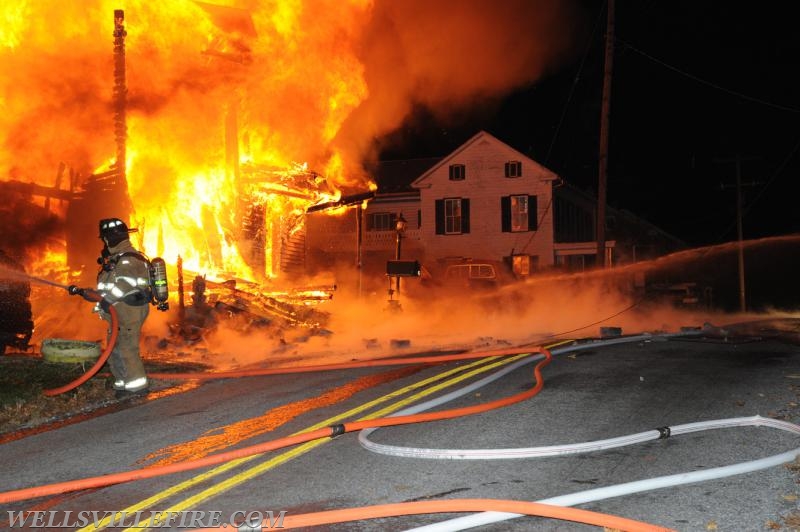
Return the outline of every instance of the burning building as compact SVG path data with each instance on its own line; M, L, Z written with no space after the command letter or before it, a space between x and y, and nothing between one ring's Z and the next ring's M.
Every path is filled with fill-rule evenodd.
M31 108L60 104L74 112L80 104L94 110L95 116L67 123L58 116L49 116L61 128L49 132L59 159L55 180L43 178L49 156L38 162L11 160L14 151L41 145L46 140L16 123L16 135L9 135L3 158L11 170L0 183L3 199L5 244L26 225L10 211L21 210L51 221L46 234L15 245L35 273L48 272L62 282L93 284L98 247L97 220L108 217L121 217L138 229L138 244L146 253L165 257L173 266L181 262L181 297L184 276L201 275L212 283L238 279L262 285L255 293L277 295L270 281L304 271L304 212L312 204L336 200L344 171L342 155L333 150L313 161L324 166L334 179L329 179L293 159L292 152L301 137L315 147L329 144L348 108L358 103L363 88L357 71L344 64L326 72L331 90L314 89L324 106L300 97L294 108L312 107L297 119L302 135L293 127L264 128L263 115L276 112L253 95L279 70L285 88L269 90L270 96L285 99L296 96L300 87L280 65L258 65L266 56L251 11L191 1L177 4L170 14L173 24L186 23L187 34L172 45L150 36L165 19L151 8L137 10L138 32L131 36L136 51L128 55L125 10L115 9L106 26L114 41L107 54L111 64L105 77L94 68L102 62L95 46L67 54L66 62L91 59L81 80L44 80L39 90L51 88L58 102L32 101ZM18 12L6 7L6 18L17 18L18 27L0 37L6 57L11 58L39 45L39 61L57 63L59 53L26 15L39 8L31 3ZM154 76L152 61L175 62L182 52L187 60L173 75ZM259 300L260 305L288 320L291 313L274 297ZM267 48L289 28L272 25ZM110 101L84 87L110 86ZM184 47L173 56L164 52L177 43ZM257 68L271 71L267 76L250 75ZM113 157L103 165L92 164L113 152ZM283 24L291 25L292 12L285 12ZM302 292L294 291L285 297L294 302ZM74 139L75 129L84 131L81 139ZM129 79L141 85L131 89Z
M0 6L3 23L0 33L0 129L5 134L0 150L0 192L3 206L38 214L37 226L48 231L24 244L25 267L28 272L58 276L60 282L92 282L97 254L96 222L101 218L117 215L139 229L133 239L147 255L164 257L173 268L180 257L185 276L206 275L209 281L246 280L278 292L304 269L304 214L310 207L369 190L370 181L361 164L380 148L380 139L400 125L415 105L426 105L442 120L482 96L497 95L531 82L575 52L574 34L561 29L583 27L579 3L511 0L499 8L490 2L470 1L457 5L427 1L387 2L376 0L232 1L221 4L184 0L157 3L129 0L123 7L107 0L76 4L21 0ZM465 76L458 57L471 57L470 75ZM11 224L5 233L18 235L25 227ZM523 44L516 34L538 36Z
M348 110L358 103L364 87L357 70L346 65L346 50L340 68L325 67L329 90L319 87L304 93L277 56L268 54L290 28L270 23L269 35L258 37L253 11L198 2L177 3L170 12L171 25L187 31L172 44L161 40L164 15L143 6L133 15L140 26L128 36L124 10L111 10L113 44L106 54L112 64L104 79L95 66L105 62L97 57L95 45L66 59L77 61L82 54L92 55L83 81L71 80L83 87L109 85L110 91L97 91L94 102L87 90L69 85L70 79L43 83L44 88L58 89L63 104L74 110L78 96L98 114L89 122L60 123L62 141L53 146L59 158L72 155L73 161L58 160L55 181L43 177L47 165L8 160L10 173L0 184L5 200L38 206L62 219L61 227L53 227L47 245L29 245L36 256L63 256L69 276L92 280L97 249L96 224L101 217L119 216L139 228L140 245L148 254L163 256L174 264L180 254L185 270L266 282L282 274L303 272L303 215L307 206L335 199L344 180L343 155L331 150L324 158L314 157L331 178L310 170L308 164L294 162L293 152L302 138L314 146L328 146ZM48 45L27 40L44 37L25 15L38 7L30 5L19 14L8 8L8 16L18 15L19 28L4 36L7 55L21 54L27 47ZM296 119L298 126L266 127L279 106L288 112L304 110ZM186 62L172 75L153 76L155 63L177 62L182 53ZM256 94L277 75L283 84L264 92L264 97L281 100L276 106L265 105ZM8 138L22 147L41 145L42 139L20 131L20 138ZM95 130L79 140L71 138L70 129ZM88 166L112 153L111 161L99 166ZM286 11L282 23L291 26L293 13ZM55 49L41 60L58 61ZM173 54L163 52L176 44L183 46ZM302 43L301 32L290 39ZM268 56L277 64L262 64ZM99 94L111 92L110 102ZM103 34L98 23L96 38Z

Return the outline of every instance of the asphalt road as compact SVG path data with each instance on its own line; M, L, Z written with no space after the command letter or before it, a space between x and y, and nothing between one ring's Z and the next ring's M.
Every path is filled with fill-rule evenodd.
M288 515L331 509L409 501L486 498L531 501L648 478L707 469L760 458L800 447L795 434L764 427L744 427L692 433L610 450L568 456L506 460L435 460L385 456L362 449L354 433L283 449L231 464L0 506L0 522L18 510L72 512L105 511L205 511L206 525L214 514L224 523L236 512L286 511ZM592 441L690 422L756 415L796 422L800 416L800 346L761 333L756 325L747 336L642 341L612 346L597 344L588 349L558 356L543 371L544 389L532 399L494 411L451 420L382 429L371 435L374 441L395 445L459 449L528 447ZM404 408L398 402L463 373L441 374L473 363L462 362L439 365L364 369L208 382L188 392L132 405L120 411L0 445L3 491L191 459L275 439L320 424L343 422L336 416L357 409L347 420L373 415L381 408ZM732 531L795 530L800 524L800 477L794 469L782 465L743 475L615 497L577 507L639 520L683 531ZM511 395L532 387L532 365L527 365L440 408L462 407ZM402 530L463 515L444 514L374 520L319 528L314 530ZM598 527L534 517L524 517L484 526L480 530L581 531ZM494 372L482 361L473 367L481 373L419 399L426 400L456 389ZM55 529L63 515L51 527L29 525L28 529ZM166 529L180 529L178 521Z

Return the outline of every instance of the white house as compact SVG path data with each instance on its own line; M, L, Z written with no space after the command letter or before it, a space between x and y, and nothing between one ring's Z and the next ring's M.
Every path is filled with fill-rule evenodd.
M554 260L553 247L552 183L558 178L554 173L486 132L481 131L414 181L411 186L419 191L421 218L419 233L420 247L425 250L426 260L473 259L514 261L526 269L552 265Z
M309 259L309 269L327 268L333 264L359 265L373 273L385 270L387 260L396 258L398 237L395 224L401 215L406 222L401 238L403 259L417 259L429 270L457 261L491 261L504 264L519 277L553 266L568 269L582 269L596 265L597 247L595 239L596 199L566 184L555 173L482 130L446 157L382 162L376 176L379 187L376 196L366 205L333 215L321 212L307 215L306 255ZM632 214L608 206L605 263L633 262L646 251L650 257L682 248L682 243Z

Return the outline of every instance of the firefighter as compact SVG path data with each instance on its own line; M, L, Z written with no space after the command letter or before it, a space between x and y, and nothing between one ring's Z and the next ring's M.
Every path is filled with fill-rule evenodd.
M114 387L117 398L148 394L149 384L140 354L140 332L149 312L149 304L152 298L150 279L150 266L147 258L133 247L129 239L129 233L138 230L130 228L119 218L109 218L99 221L99 236L105 244L101 257L98 261L101 265L97 280L97 290L103 298L94 309L104 319L110 323L109 305L113 305L117 313L119 330L116 343L109 358L109 363L114 379Z

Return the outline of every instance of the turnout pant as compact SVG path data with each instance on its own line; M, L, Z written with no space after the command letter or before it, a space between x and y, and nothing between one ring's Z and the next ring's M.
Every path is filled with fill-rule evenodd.
M144 379L146 375L139 349L141 330L149 311L149 305L133 306L121 302L114 305L118 316L118 335L116 343L109 357L109 365L115 381L127 384L138 379ZM110 323L110 316L104 316ZM109 340L111 335L111 330L109 326Z

